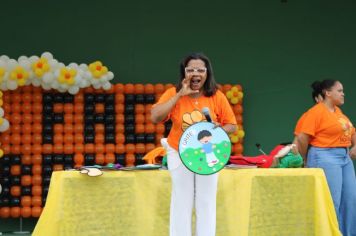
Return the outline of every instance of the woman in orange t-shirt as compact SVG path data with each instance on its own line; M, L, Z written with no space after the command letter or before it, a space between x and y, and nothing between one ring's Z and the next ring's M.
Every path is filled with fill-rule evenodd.
M356 183L354 166L351 158L356 158L356 138L355 129L350 121L342 112L338 107L344 103L344 97L343 86L339 81L333 80L325 80L321 82L314 82L312 85L313 90L322 90L323 101L315 105L307 111L304 117L297 137L299 146L301 150L307 150L308 145L310 145L307 155L307 167L320 168L324 170L333 200L335 209L338 219L340 230L344 236L356 235L356 226L355 222L356 216Z
M187 169L182 163L179 157L178 151L178 146L179 140L185 129L190 125L197 122L203 121L205 118L201 110L206 107L209 108L211 118L216 124L221 126L227 133L231 133L235 131L237 123L233 112L225 96L221 91L217 90L217 85L214 78L210 61L206 56L200 53L194 53L184 58L180 66L180 78L176 87L168 89L153 106L151 112L151 118L154 123L162 122L171 119L172 123L172 127L167 139L162 139L161 142L166 149L168 166L172 179L171 207L170 212L170 236L192 236L191 230L192 212L194 206L196 211L196 236L214 236L216 229L216 198L218 177L217 173L210 175L197 175Z

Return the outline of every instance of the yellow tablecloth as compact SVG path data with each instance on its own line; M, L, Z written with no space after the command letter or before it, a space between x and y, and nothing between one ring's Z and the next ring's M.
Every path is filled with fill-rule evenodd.
M123 235L132 236L167 236L169 231L169 212L171 181L168 171L161 170L147 171L109 171L98 177L90 177L75 171L62 171L53 173L46 205L33 233L34 236L119 236ZM227 236L232 235L245 236L279 236L340 235L332 201L323 171L319 169L241 169L237 170L222 170L219 175L219 179L217 203L217 236Z

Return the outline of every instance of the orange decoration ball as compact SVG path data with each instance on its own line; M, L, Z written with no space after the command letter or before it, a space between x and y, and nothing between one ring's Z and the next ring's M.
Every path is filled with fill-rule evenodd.
M22 207L21 210L21 215L24 219L25 218L31 217L32 210L31 207L27 206L26 207Z
M35 187L35 185L39 186L42 185L42 176L40 174L36 174L32 176L32 183Z
M22 196L21 199L21 206L26 207L30 207L31 205L32 200L30 196Z
M135 84L134 86L134 90L135 94L143 94L145 91L145 86L142 84Z
M21 176L21 185L24 186L28 186L32 185L32 179L31 175L25 175Z
M35 207L41 207L42 203L42 198L39 196L33 196L32 198L31 205Z
M133 94L135 90L135 88L133 84L129 83L124 85L124 90L125 94Z
M13 218L19 218L21 214L21 208L19 207L11 207L10 210L10 216Z
M42 207L36 207L38 206L32 208L32 217L38 218L39 217L40 217L42 211Z
M116 84L114 85L115 93L117 93L122 94L124 91L124 85L121 83Z
M107 164L111 163L115 163L116 158L115 160L115 154L113 153L106 153L105 156L105 163Z
M137 143L139 144L136 144L135 149L135 153L137 153L141 154L145 153L146 149L146 148L145 144L141 143Z
M105 162L105 158L104 154L100 153L97 153L95 156L95 163L99 165L103 165Z
M145 84L145 90L144 88L145 94L154 94L155 90L155 88L153 84Z

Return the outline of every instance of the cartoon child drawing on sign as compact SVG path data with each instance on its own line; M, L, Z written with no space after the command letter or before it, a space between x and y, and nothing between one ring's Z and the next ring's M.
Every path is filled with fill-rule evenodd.
M203 130L198 133L198 140L202 145L202 152L205 152L206 156L206 160L208 164L209 167L212 167L219 162L219 161L215 155L213 149L214 149L216 145L212 144L210 141L212 138L212 133L207 130Z

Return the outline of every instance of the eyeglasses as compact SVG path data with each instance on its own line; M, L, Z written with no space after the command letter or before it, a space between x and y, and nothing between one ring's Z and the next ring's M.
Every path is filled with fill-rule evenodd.
M185 70L186 73L188 74L192 73L197 72L201 74L206 73L207 69L208 68L192 68L186 67Z

